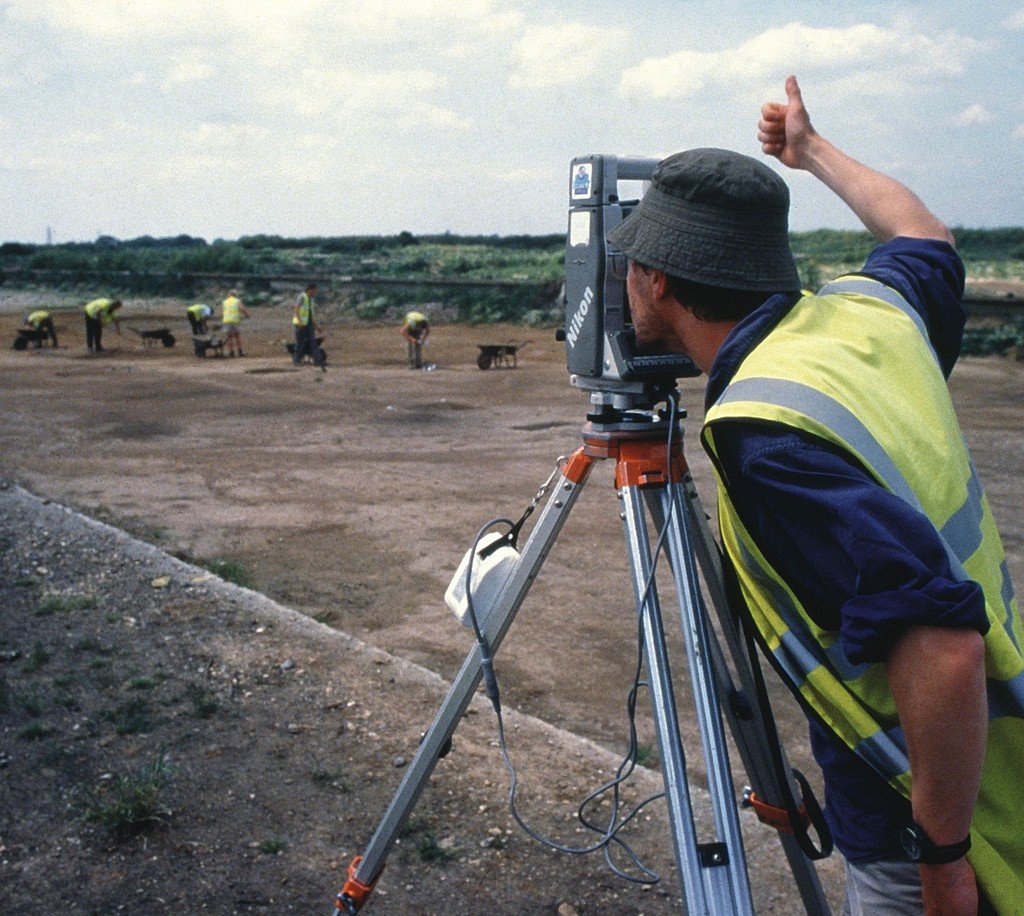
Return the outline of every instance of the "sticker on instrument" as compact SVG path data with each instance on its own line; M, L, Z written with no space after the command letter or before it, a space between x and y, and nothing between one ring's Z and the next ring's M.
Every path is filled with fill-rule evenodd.
M588 198L591 196L592 176L593 165L588 163L578 165L572 177L572 188L571 195L572 199L577 199Z
M569 240L570 246L588 245L590 241L591 229L591 213L588 211L574 211L570 213L569 232Z

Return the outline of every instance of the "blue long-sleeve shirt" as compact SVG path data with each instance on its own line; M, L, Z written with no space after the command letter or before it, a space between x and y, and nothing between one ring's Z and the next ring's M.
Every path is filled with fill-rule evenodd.
M932 522L880 485L853 458L825 441L785 426L755 421L728 421L715 426L717 461L728 482L731 500L747 530L817 624L839 633L842 647L852 663L884 661L891 646L905 629L916 624L972 628L984 633L988 626L981 589L975 582L957 582ZM813 717L810 724L812 750L824 773L826 816L840 851L852 862L901 856L898 832L911 818L909 803ZM962 263L952 246L938 241L900 238L876 248L860 272L898 290L923 317L944 372L948 376L958 355L964 322ZM708 379L707 404L718 398L743 358L793 305L796 296L774 295L735 327L720 350Z

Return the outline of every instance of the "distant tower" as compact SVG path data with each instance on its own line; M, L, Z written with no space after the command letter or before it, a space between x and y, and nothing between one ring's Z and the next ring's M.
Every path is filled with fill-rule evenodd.
M53 234L52 227L47 226L46 231L46 245L49 246L53 244Z

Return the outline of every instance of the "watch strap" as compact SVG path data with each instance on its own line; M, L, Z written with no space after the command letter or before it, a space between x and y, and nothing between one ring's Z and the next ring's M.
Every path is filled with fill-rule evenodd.
M940 845L933 842L923 828L915 822L905 830L908 842L904 842L904 847L914 860L922 864L938 865L951 863L965 856L971 847L971 838L969 833L964 839L956 843Z

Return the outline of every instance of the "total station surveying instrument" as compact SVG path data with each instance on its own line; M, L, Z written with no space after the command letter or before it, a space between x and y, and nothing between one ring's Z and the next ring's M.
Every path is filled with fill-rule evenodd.
M361 910L382 872L386 858L440 757L449 753L453 733L482 679L496 711L506 765L500 705L492 660L597 461L612 459L633 585L646 683L651 699L675 859L686 913L729 916L754 912L725 733L727 722L750 783L742 801L776 829L804 907L809 914L830 913L812 861L829 853L832 842L806 780L789 766L775 730L751 636L727 586L726 572L683 455L677 379L699 373L683 354L638 355L625 287L626 258L607 245L605 237L639 202L620 200L620 183L649 181L658 160L592 155L572 160L569 218L565 263L566 324L558 334L565 342L571 384L589 394L591 409L582 428L583 445L558 465L517 522L500 519L482 527L448 590L448 603L477 638L363 854L354 860L334 906L345 915ZM660 554L669 562L675 587L708 788L711 829L700 837L688 782L655 573ZM612 844L632 855L616 833L635 813L599 829L585 820L580 805L580 821L604 837L592 849L603 849L607 861ZM523 524L547 496L521 551L517 543ZM719 626L717 633L708 614L699 573ZM509 527L507 533L485 533L499 522ZM810 827L820 836L820 849L810 840ZM509 804L514 812L514 772ZM658 534L652 548L649 523Z

